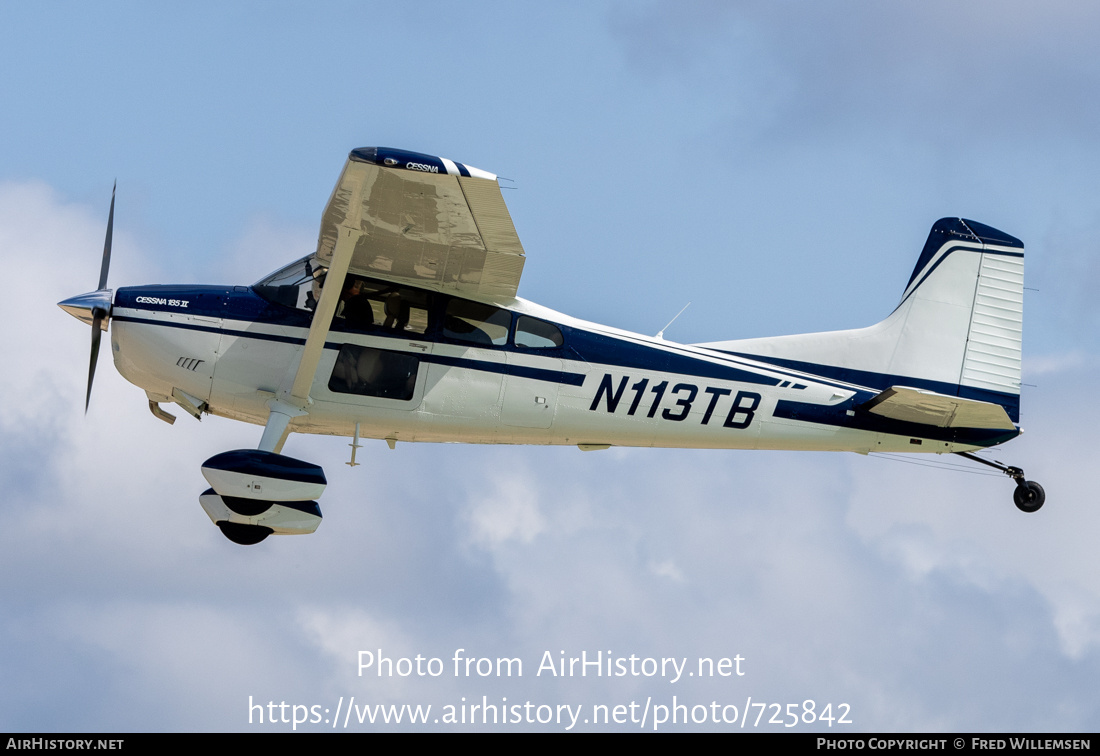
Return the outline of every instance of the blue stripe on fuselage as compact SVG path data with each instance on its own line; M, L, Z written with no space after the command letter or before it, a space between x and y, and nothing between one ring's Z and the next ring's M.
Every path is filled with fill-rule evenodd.
M157 285L134 287L122 287L115 293L114 306L133 309L194 315L202 317L223 318L283 326L310 328L312 313L276 305L259 296L249 287ZM170 301L185 302L186 306L168 305Z
M577 373L518 365L429 354L412 353L422 362L503 374L568 385L583 385L585 376ZM272 341L304 346L306 339L302 338L254 331L244 331L228 328L128 316L116 316L114 320L119 321L221 334L233 337ZM408 342L408 335L374 334L381 337L397 339ZM325 349L338 350L343 346L343 342L325 342Z
M934 391L941 394L997 404L1003 406L1013 423L1019 423L1020 399L1018 395L944 382L876 372L846 368L782 358L761 356L738 352L725 352L744 358L843 382L882 391L893 386L903 386Z
M772 417L829 426L851 428L857 430L899 436L986 447L1001 444L1019 435L1020 430L960 428L945 428L927 424L908 422L882 417L859 407L869 398L866 394L856 396L843 403L831 406L779 399Z
M576 353L579 358L594 365L635 369L761 385L777 386L782 379L731 365L717 363L688 354L673 351L675 344L665 349L567 326L560 325L567 347Z
M667 349L555 323L561 329L566 344L559 348L534 350L507 345L488 347L496 351L579 361L602 367L642 370L760 385L777 386L782 379L737 366L718 363L676 350L678 345L670 344ZM165 312L309 329L313 313L270 303L248 287L168 286L121 287L116 294L115 306L157 312ZM575 385L583 385L583 375L486 361L447 358L426 354L422 359L450 365ZM305 338L171 321L147 319L131 316L118 316L117 320L211 332L220 332L228 335L304 345ZM437 332L413 335L376 329L367 331L351 330L336 322L329 333L355 333L406 341L411 337L424 342L470 346L440 337ZM186 308L168 306L161 301L187 301ZM341 342L327 341L324 348L339 349ZM730 359L716 352L714 359Z

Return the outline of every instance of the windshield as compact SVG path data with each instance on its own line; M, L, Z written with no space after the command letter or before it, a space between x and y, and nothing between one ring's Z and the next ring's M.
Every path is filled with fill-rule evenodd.
M252 288L258 295L271 302L285 306L305 310L314 310L320 295L321 286L327 269L316 265L311 254L284 267L255 283Z

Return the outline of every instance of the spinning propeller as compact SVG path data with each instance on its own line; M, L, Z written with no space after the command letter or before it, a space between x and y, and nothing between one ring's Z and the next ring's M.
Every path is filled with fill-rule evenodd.
M112 290L106 288L111 253L115 199L115 186L113 188L98 287L96 291L69 298L58 303L59 307L92 327L91 348L86 399L86 413L90 402L90 395L98 357L102 332L107 330L112 306Z

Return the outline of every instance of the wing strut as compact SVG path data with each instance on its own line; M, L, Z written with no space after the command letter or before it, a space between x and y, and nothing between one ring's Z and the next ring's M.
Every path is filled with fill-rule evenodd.
M280 453L290 430L289 423L292 418L308 414L305 408L313 402L309 394L344 284L356 242L360 234L361 187L356 187L350 213L338 229L338 237L322 290L292 384L288 389L284 387L276 398L268 402L270 412L259 449Z
M319 303L316 309L293 383L286 396L286 400L302 408L310 403L309 393L346 277L359 230L357 222L354 229L344 225L340 227L339 236L330 266L327 272Z

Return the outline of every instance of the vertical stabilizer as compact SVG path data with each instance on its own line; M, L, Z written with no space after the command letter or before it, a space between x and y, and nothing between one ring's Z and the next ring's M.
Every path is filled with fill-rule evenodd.
M699 345L880 390L900 385L1001 404L1015 423L1019 421L1024 249L1021 241L985 224L958 218L944 218L934 224L897 308L883 321L868 328L703 344Z

